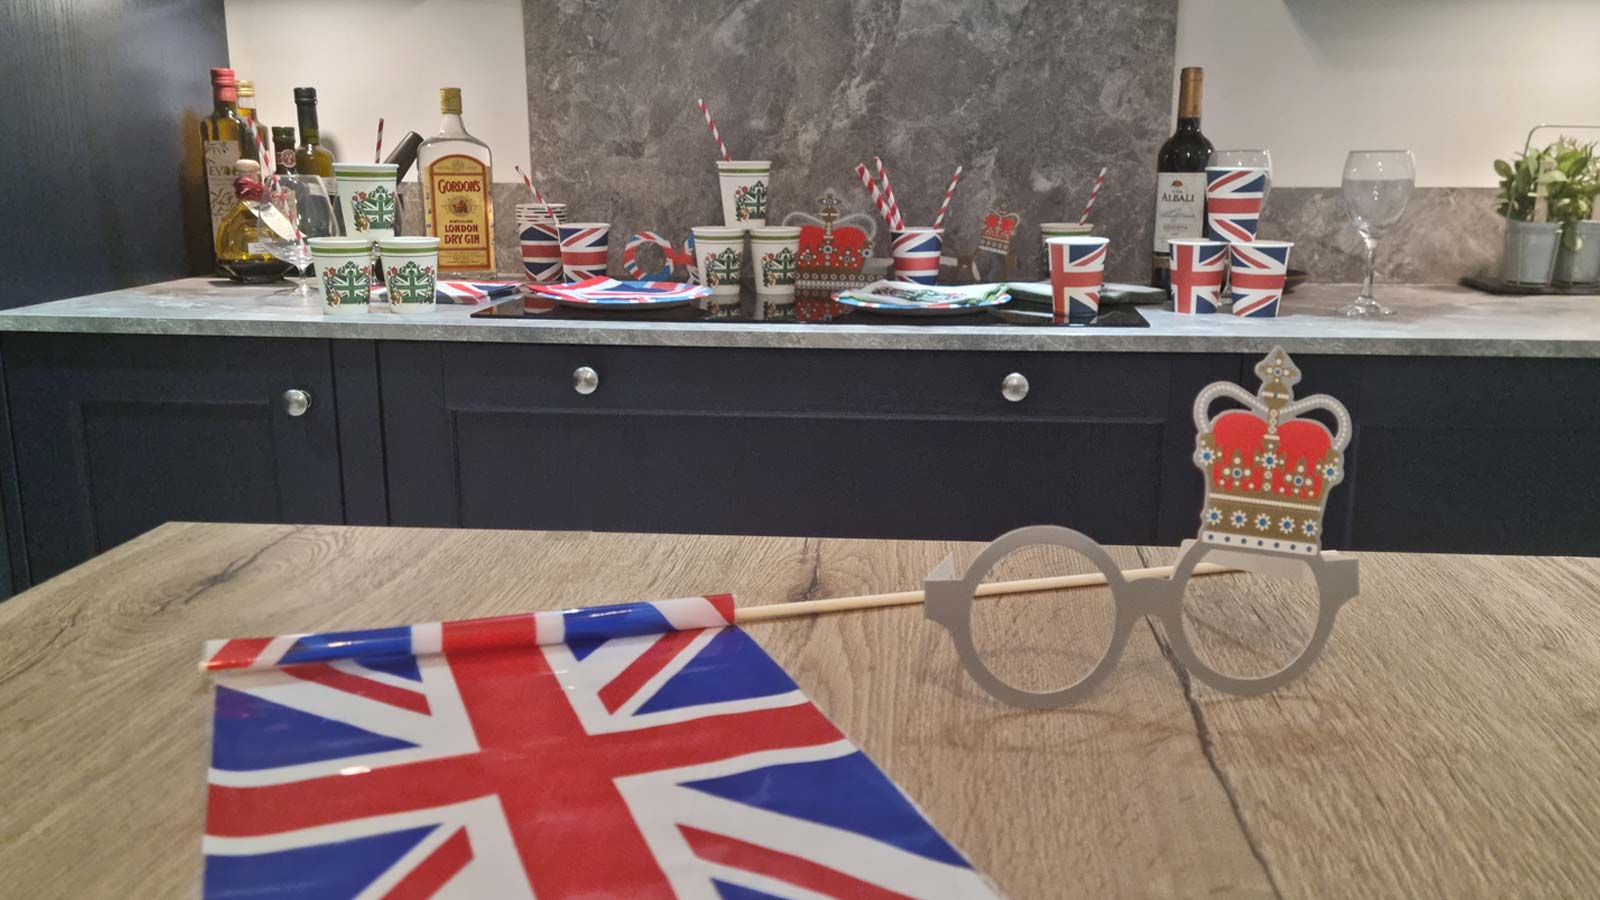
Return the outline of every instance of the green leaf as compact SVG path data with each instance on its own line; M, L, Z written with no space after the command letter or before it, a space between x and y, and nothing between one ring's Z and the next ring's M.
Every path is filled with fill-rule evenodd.
M1513 171L1511 166L1506 160L1494 160L1494 170L1501 178L1508 179L1513 178Z

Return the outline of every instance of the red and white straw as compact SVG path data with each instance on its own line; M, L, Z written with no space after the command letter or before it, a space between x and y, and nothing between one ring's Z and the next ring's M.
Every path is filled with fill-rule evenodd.
M1090 212L1097 199L1102 188L1107 171L1107 167L1102 167L1097 176L1086 204L1078 221L1080 225L1087 224Z
M545 212L550 221L554 223L555 219L552 207L544 198L529 176L521 170L520 164L514 164L514 169L524 182L537 202L545 208Z
M880 157L873 157L884 197L889 210L891 228L898 230L904 230L903 218L898 207L886 169Z
M731 157L722 139L709 110L704 100L700 98L697 102L705 118L706 122L717 145L724 161L731 161Z
M867 167L863 164L858 163L855 170L886 223L892 230L896 227L888 205L871 176Z
M937 230L941 229L949 208L953 196L964 167L958 166L953 176L935 219L933 227Z
M382 159L381 153L383 142L384 119L381 116L378 121L374 163L376 164L381 163Z

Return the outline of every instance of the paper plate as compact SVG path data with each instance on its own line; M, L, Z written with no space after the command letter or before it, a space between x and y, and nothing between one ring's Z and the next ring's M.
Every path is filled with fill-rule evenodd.
M681 282L659 281L620 281L604 277L595 277L571 284L538 285L533 288L538 295L551 298L569 306L591 309L661 309L688 304L711 293L710 288Z
M914 316L949 316L970 314L1007 303L1011 298L1009 294L1001 294L992 298L973 302L924 304L883 302L862 300L843 295L836 295L834 299L837 303L856 309L883 315Z

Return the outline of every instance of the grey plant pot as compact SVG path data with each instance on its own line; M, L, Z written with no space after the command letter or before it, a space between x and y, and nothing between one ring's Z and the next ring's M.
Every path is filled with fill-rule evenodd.
M1560 239L1560 223L1548 222L1542 223L1507 219L1502 266L1502 280L1510 284L1547 285L1551 282L1557 249Z
M1559 246L1554 267L1553 282L1562 285L1586 285L1600 282L1600 221L1579 221L1571 223L1580 241L1579 250L1571 250L1563 240Z

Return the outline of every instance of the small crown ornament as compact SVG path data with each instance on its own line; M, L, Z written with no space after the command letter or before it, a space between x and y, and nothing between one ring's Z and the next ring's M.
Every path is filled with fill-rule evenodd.
M1199 541L1250 550L1301 555L1318 553L1328 492L1344 478L1343 452L1351 435L1350 415L1338 400L1322 394L1295 401L1293 388L1302 375L1286 352L1276 346L1254 369L1262 384L1254 396L1232 382L1209 384L1196 398L1193 414L1198 434L1193 460L1205 476L1206 492L1202 507ZM1338 429L1332 433L1322 422L1298 416L1316 408L1332 414ZM1247 406L1209 417L1210 405L1223 396Z
M979 245L979 250L1008 256L1013 237L1020 223L1020 214L1007 211L1003 203L985 215Z

